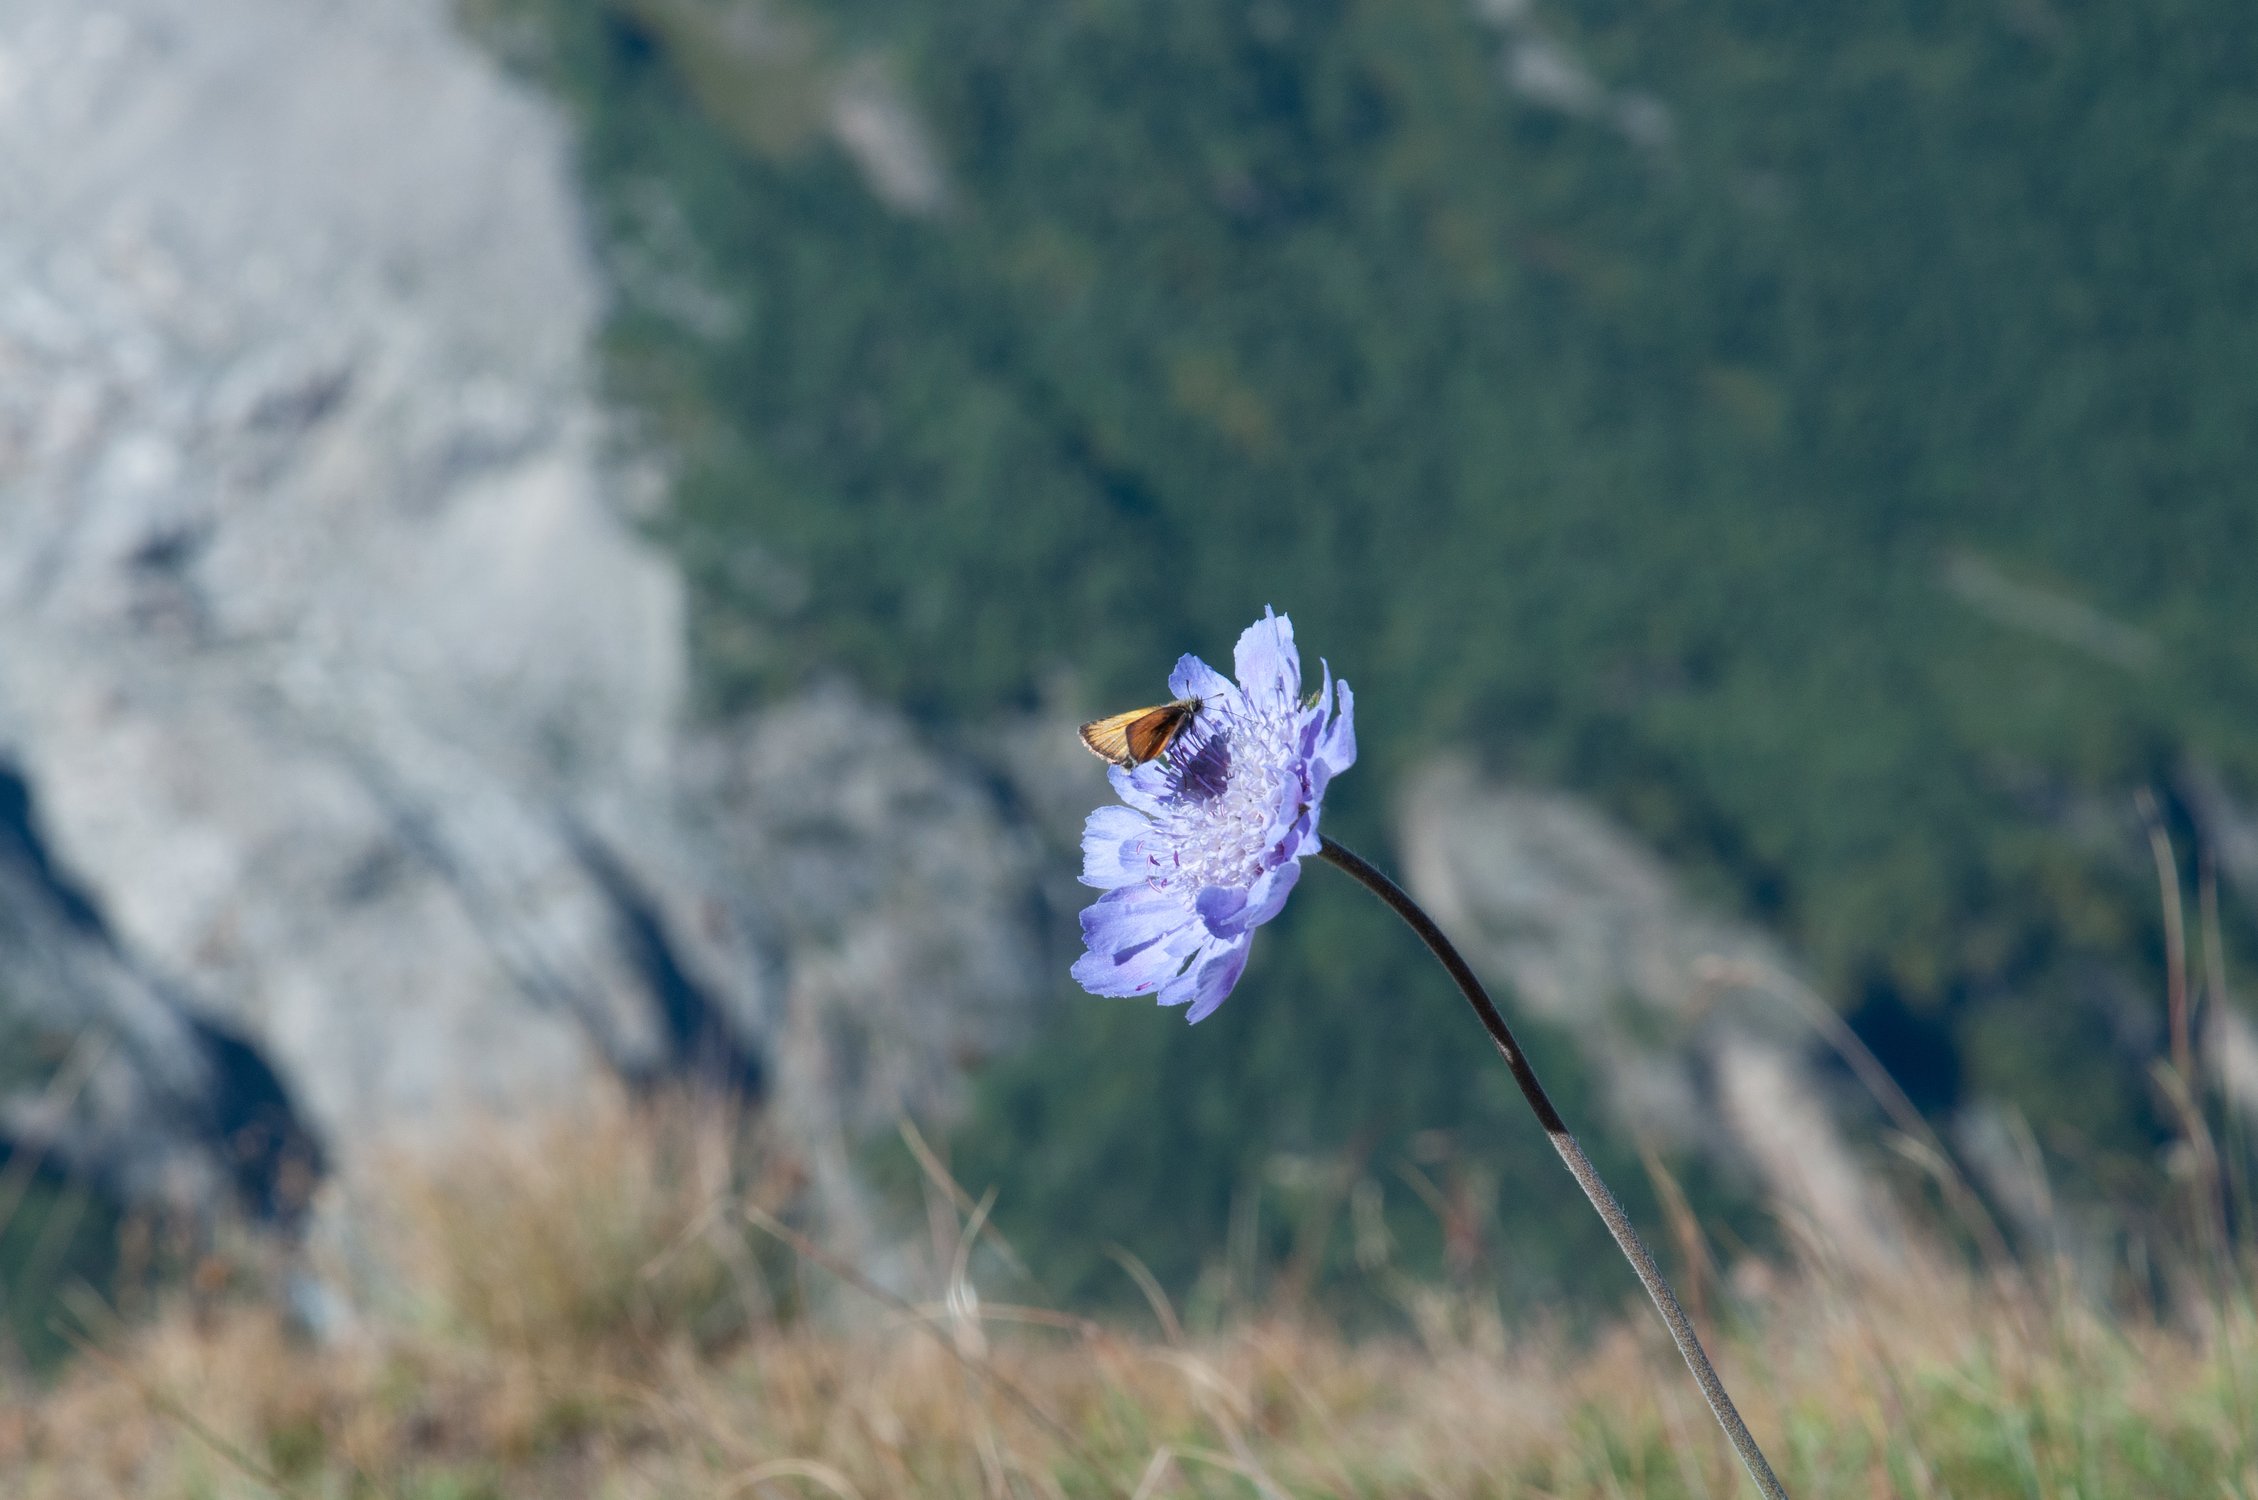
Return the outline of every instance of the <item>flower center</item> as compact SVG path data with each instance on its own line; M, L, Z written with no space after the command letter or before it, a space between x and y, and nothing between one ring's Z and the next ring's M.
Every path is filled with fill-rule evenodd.
M1301 779L1294 765L1294 724L1290 715L1240 715L1223 713L1214 728L1168 763L1175 784L1155 825L1167 854L1153 861L1160 869L1150 882L1154 889L1171 891L1189 907L1207 886L1249 887L1270 865L1271 831L1290 798L1301 797Z

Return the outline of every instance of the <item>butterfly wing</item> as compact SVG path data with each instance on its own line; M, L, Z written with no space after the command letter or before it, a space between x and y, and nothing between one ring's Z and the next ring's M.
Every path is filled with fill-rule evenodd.
M1198 700L1182 700L1168 704L1139 709L1082 724L1079 731L1083 743L1094 753L1115 765L1131 768L1162 755L1198 710Z
M1192 705L1178 702L1148 710L1129 724L1124 731L1128 750L1136 763L1141 764L1162 755L1192 717Z
M1086 723L1080 726L1080 737L1087 748L1104 760L1124 767L1133 766L1139 762L1131 752L1130 727L1157 711L1152 709L1137 709Z

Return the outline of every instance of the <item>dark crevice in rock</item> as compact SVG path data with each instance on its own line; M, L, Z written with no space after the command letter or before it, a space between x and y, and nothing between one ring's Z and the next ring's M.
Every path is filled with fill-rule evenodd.
M642 979L658 1015L666 1041L670 1074L750 1100L762 1097L765 1089L765 1066L759 1051L738 1036L723 1002L691 973L650 894L609 850L582 829L575 839L582 861L613 903L618 923L618 939L631 966ZM630 1079L646 1087L658 1079Z
M171 524L152 530L133 548L127 560L131 567L145 573L177 578L187 573L214 533L209 525L187 524Z
M115 946L101 912L82 888L57 869L38 827L29 785L15 764L0 758L0 861L16 864L32 877L33 885L50 903L53 911L72 931L111 947Z
M302 1220L315 1183L325 1169L325 1157L318 1140L299 1115L280 1076L256 1047L221 1025L186 1012L182 1016L203 1055L213 1086L207 1098L204 1126L217 1146L220 1162L246 1207L261 1217L293 1228Z
M120 944L96 901L55 859L41 831L33 788L17 766L0 759L0 868L20 902L13 942L25 945L20 955L0 945L0 982L12 962L45 950L95 952L141 1005L152 1002L170 1019L163 1034L194 1049L194 1066L182 1067L178 1056L160 1068L146 1056L148 1032L117 1015L118 994L97 984L67 983L68 1006L80 1013L65 1031L118 1031L145 1051L133 1064L153 1117L175 1121L166 1130L200 1141L251 1214L287 1227L296 1227L324 1166L325 1154L272 1064L252 1044L208 1016ZM97 1156L86 1160L97 1177L110 1175L123 1165ZM41 924L61 938L37 936ZM0 1008L7 1003L0 983Z

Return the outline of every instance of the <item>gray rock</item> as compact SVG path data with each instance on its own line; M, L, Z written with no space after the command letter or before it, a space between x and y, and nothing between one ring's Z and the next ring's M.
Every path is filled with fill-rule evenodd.
M1900 1262L1906 1240L1900 1214L1845 1138L1845 1123L1856 1118L1808 1065L1833 1013L1795 977L1784 956L1761 933L1706 913L1680 894L1661 860L1587 804L1562 794L1487 783L1464 761L1435 762L1410 780L1398 820L1408 886L1480 971L1511 986L1513 998L1571 1034L1604 1086L1612 1126L1739 1171L1805 1219L1832 1253L1865 1269L1885 1270Z
M85 888L111 946L190 1016L255 1046L317 1137L347 1154L376 1139L447 1135L467 1110L565 1105L598 1066L653 1067L665 1043L639 999L645 984L610 931L614 902L577 853L599 824L664 825L665 759L682 683L679 583L621 527L604 497L581 349L598 307L552 122L476 62L431 5L302 7L243 0L98 6L18 0L4 14L6 181L0 185L0 403L8 429L0 520L0 745L31 793L51 860Z
M13 846L0 837L0 1006L31 1035L102 1038L99 1066L62 1109L52 1067L7 1082L0 1125L98 1167L128 1192L208 1202L236 1174L226 1101L249 1067L308 1158L343 1173L398 1149L445 1149L483 1117L572 1110L588 1089L700 1068L779 1085L784 1118L837 1159L840 1138L897 1108L944 1108L962 1060L998 1043L1029 991L1027 863L979 781L951 772L889 712L832 691L728 725L688 728L682 581L628 518L646 479L613 464L585 352L601 308L556 119L453 32L442 0L0 0L0 763L22 806Z
M683 760L683 792L692 802L724 812L710 827L735 924L765 933L777 1009L766 1033L776 1107L837 1215L855 1199L847 1148L904 1117L945 1118L957 1108L968 1067L1026 1035L1040 988L1033 888L1038 864L1030 837L1006 822L982 779L840 684L695 739ZM843 1237L868 1227L842 1222Z

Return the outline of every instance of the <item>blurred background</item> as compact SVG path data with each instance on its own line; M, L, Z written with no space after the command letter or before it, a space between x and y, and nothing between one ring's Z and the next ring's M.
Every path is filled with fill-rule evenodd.
M183 1278L250 1279L319 1336L381 1302L368 1245L385 1176L685 1090L756 1120L807 1224L874 1266L919 1233L942 1160L1057 1307L1142 1308L1124 1249L1192 1316L1289 1295L1356 1329L1402 1324L1401 1277L1494 1289L1504 1310L1614 1308L1628 1285L1447 983L1383 910L1326 872L1307 880L1227 1007L1203 1025L1074 988L1079 820L1108 793L1073 724L1159 697L1178 652L1218 660L1267 603L1357 689L1362 760L1329 799L1326 830L1403 876L1525 1020L1539 1064L1643 1223L1679 1213L1750 1277L1814 1235L1845 1259L1898 1262L1914 1238L2049 1259L2095 1298L2170 1303L2174 1245L2240 1231L2232 1149L2258 1098L2258 492L2258 13L2226 0L1813 3L1653 0L799 0L0 0L0 1278L16 1361L45 1368L72 1288L129 1311Z

